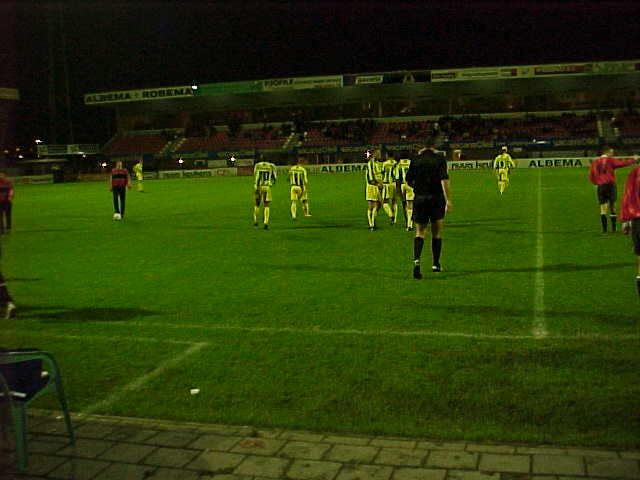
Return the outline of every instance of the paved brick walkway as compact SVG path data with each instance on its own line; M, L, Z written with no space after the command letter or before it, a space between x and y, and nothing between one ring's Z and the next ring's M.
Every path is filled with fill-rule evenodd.
M249 427L164 422L101 416L73 417L77 438L76 448L70 447L62 419L39 412L30 418L29 471L21 476L11 471L0 474L1 479L156 480L264 480L268 479L311 480L541 480L640 479L640 451L463 442L438 442L419 439L327 434L276 429L260 430ZM7 462L6 453L0 467Z

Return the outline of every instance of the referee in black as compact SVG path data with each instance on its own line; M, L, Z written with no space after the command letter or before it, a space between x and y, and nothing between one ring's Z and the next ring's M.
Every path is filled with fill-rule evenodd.
M432 240L431 244L433 260L432 267L432 272L442 272L440 258L442 246L442 235L445 213L451 210L452 206L447 167L445 157L436 153L434 138L428 137L424 142L411 162L407 175L407 183L414 189L415 197L414 201L413 218L416 228L416 235L414 239L414 259L413 278L421 279L420 259L423 247L427 224L431 222Z

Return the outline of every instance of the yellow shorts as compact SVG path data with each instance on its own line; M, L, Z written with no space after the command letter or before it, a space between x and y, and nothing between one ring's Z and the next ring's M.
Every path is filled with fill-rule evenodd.
M507 181L509 180L508 177L509 172L508 169L504 168L506 169L498 169L497 172L497 177L498 181Z
M384 184L383 195L383 199L386 200L394 200L396 196L396 185L393 183L389 184Z
M136 174L136 177L137 181L142 181L143 179L143 175L141 174Z
M381 201L382 195L381 189L376 185L367 184L366 191L366 200L369 201Z
M302 187L293 185L295 186L291 186L291 191L290 195L291 201L299 201L297 200L306 201L307 199L307 192L306 188L303 192Z
M259 186L255 193L256 202L262 201L267 202L271 202L272 198L271 191L271 187L269 186Z
M401 187L401 196L403 200L408 201L413 201L415 197L414 191L412 187L405 183L403 183Z

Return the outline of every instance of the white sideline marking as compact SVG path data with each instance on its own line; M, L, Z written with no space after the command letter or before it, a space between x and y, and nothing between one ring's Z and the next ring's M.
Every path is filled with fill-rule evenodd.
M541 170L538 171L537 206L537 223L536 246L536 271L534 285L534 316L532 333L534 338L541 339L548 336L548 332L546 327L545 306L544 300L545 290L544 274L542 269L544 265L544 250L543 223L542 180Z
M92 414L101 409L106 409L125 396L128 392L135 391L154 378L162 374L168 369L174 366L184 360L188 357L196 353L210 343L194 343L189 348L179 355L161 364L154 370L137 378L122 388L103 399L89 406L82 411L81 414L88 415Z
M154 323L147 325L165 328L172 328L206 330L227 330L244 331L254 333L287 333L329 335L391 336L398 336L413 337L417 336L470 338L485 339L508 340L512 339L519 340L530 340L537 337L530 335L492 334L453 332L447 332L427 330L415 330L411 331L391 330L326 329L314 328L268 327L247 327L231 325L199 325L164 323ZM591 335L563 335L545 336L544 338L560 340L624 340L640 338L640 334L608 335L593 334ZM139 322L134 325L140 326Z
M160 339L152 337L142 337L128 336L124 337L114 336L86 335L55 334L36 332L30 332L30 334L36 333L36 334L40 333L50 338L56 338L78 340L88 340L111 341L129 341L140 342L161 343L165 343L187 345L192 345L196 342L190 341L185 341L166 339ZM13 330L2 330L6 333L17 332L22 332L22 330L15 329Z

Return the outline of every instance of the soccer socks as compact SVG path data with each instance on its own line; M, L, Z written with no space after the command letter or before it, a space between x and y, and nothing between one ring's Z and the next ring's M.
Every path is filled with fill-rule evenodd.
M384 203L383 206L383 208L385 212L391 220L393 217L393 213L391 209L391 207L388 203Z
M424 238L419 237L415 237L414 240L414 261L419 261L421 256L424 243Z
M398 210L398 203L394 204L392 209L393 213L393 223L395 224L397 220Z
M258 206L254 206L253 220L255 226L256 225L258 224L258 220L259 208Z
M640 275L636 276L636 285L638 294L640 297Z
M412 218L413 210L412 208L408 208L406 211L407 215L407 228L413 228L413 220Z
M605 233L607 232L607 218L606 214L602 214L600 215L602 227L602 232Z
M612 230L612 232L616 232L616 221L617 217L616 214L611 214L609 218L610 218Z
M503 193L506 188L506 183L504 182L498 182L499 190L500 194L504 194Z
M296 219L297 209L297 204L296 202L292 202L291 205L291 215L294 220Z
M264 224L267 225L268 225L269 221L270 209L270 207L266 206L264 208Z
M438 267L440 267L440 258L442 246L442 238L432 238L432 250L433 262L433 266Z
M369 228L373 228L374 225L373 220L373 210L369 210L368 208L367 213L368 224Z

